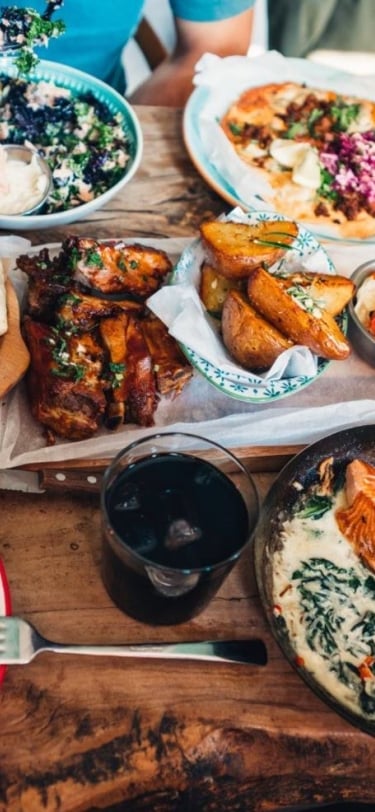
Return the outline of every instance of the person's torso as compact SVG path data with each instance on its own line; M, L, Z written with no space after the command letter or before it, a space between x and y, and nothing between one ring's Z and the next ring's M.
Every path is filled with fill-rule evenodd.
M287 56L305 57L310 51L317 49L326 49L373 52L375 48L375 0L276 0L268 0L269 34L269 47L274 48Z
M47 48L40 48L35 50L40 58L67 64L91 74L106 81L111 81L118 66L123 46L133 34L139 21L144 3L143 0L128 2L121 0L64 0L63 6L54 13L52 19L62 19L66 25L66 32L57 38L51 39ZM46 0L18 0L17 5L21 7L32 7L42 14L46 7Z

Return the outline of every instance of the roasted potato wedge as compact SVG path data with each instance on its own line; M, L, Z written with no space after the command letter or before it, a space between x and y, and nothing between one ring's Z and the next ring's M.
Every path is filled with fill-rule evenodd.
M219 273L208 263L204 261L201 270L199 293L200 297L208 312L216 318L220 318L222 312L224 301L228 292L233 289L244 290L246 286L246 280L229 279Z
M303 271L296 272L284 277L277 277L286 291L296 287L297 296L299 287L302 293L309 297L322 309L324 309L334 316L338 315L342 311L352 298L355 292L355 284L351 279L335 274L321 274L312 272Z
M207 260L217 272L230 279L236 279L246 278L252 269L258 265L265 264L269 267L281 258L291 245L298 233L298 226L292 221L287 220L252 224L216 221L209 221L202 224L200 228L201 236Z
M279 279L259 266L249 276L247 289L250 303L276 328L295 343L307 346L313 352L321 357L333 360L343 360L349 356L351 350L349 343L330 313L315 306L312 312L305 309L287 293Z
M222 313L222 330L223 342L234 359L246 369L251 370L259 370L269 368L282 352L292 346L293 342L284 336L261 316L251 305L245 295L232 289L226 296Z

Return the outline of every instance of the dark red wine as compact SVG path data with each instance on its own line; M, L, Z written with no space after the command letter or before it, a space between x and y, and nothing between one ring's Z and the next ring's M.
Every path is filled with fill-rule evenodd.
M143 459L123 471L106 493L106 508L110 523L121 541L113 538L103 546L103 579L111 596L120 607L133 616L151 623L175 623L193 616L213 595L234 562L227 563L246 542L249 531L248 513L243 498L231 480L211 464L191 456L178 453L165 453ZM160 567L179 571L164 576Z

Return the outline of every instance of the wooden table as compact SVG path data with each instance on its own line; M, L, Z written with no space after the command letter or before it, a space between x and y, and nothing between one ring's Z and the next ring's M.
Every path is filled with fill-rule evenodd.
M189 624L163 629L149 628L128 618L114 607L101 584L98 494L49 492L39 495L1 491L0 553L9 578L14 613L31 620L44 635L59 641L98 643L193 640L248 636L261 637L267 645L268 661L266 667L65 656L43 653L29 665L9 668L0 692L0 809L9 812L80 812L97 809L157 812L247 810L268 811L283 807L310 806L342 800L375 802L373 771L375 740L338 716L309 689L285 660L270 632L260 604L250 557L240 561L208 609ZM181 143L181 113L168 109L138 108L145 136L145 157L136 178L108 206L91 218L68 227L71 233L92 236L191 236L204 216L221 213L226 207L196 174ZM61 240L66 230L53 229L28 234L33 244ZM266 492L274 476L272 472L255 474L260 492Z

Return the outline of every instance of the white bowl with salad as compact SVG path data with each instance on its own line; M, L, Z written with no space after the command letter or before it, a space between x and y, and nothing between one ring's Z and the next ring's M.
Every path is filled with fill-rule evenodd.
M86 217L103 206L131 180L140 164L143 148L143 136L137 117L129 103L117 92L95 77L67 66L47 61L39 61L27 75L20 75L13 61L0 62L0 146L11 143L32 146L49 165L52 177L51 190L43 207L36 214L22 215L0 214L0 229L31 230L65 225Z

